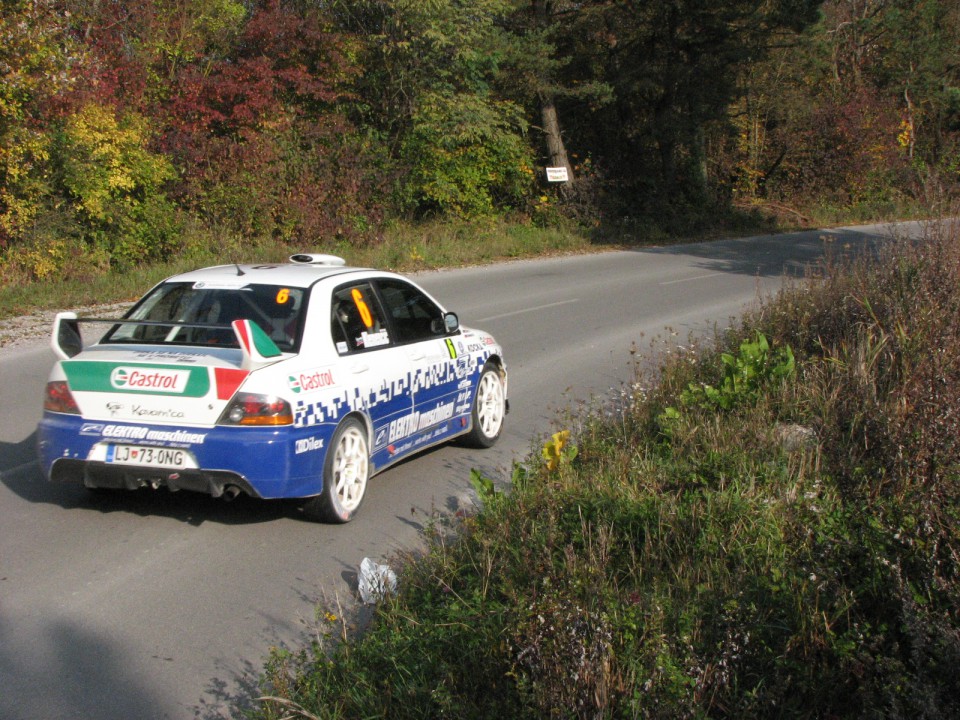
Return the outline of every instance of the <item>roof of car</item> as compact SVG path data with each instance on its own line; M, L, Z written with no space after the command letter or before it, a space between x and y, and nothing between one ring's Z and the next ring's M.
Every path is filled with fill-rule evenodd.
M215 288L234 287L242 287L253 284L284 285L294 287L309 287L324 278L343 274L373 272L367 268L357 268L335 263L288 262L290 263L236 264L209 267L190 271L168 278L165 282L180 282L203 283Z

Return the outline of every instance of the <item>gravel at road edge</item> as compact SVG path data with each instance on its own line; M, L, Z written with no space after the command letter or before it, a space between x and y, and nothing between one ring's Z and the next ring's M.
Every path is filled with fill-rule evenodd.
M0 358L18 351L43 347L49 343L54 319L58 311L38 311L31 314L0 320ZM74 310L80 316L111 318L120 316L130 307L130 303L117 303L119 304L102 305L78 308Z

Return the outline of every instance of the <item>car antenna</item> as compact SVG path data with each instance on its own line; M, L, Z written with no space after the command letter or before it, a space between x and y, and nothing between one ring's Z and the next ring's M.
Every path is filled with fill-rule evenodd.
M239 276L243 276L246 274L242 270L239 264L240 263L235 263L235 264L237 271L237 275Z

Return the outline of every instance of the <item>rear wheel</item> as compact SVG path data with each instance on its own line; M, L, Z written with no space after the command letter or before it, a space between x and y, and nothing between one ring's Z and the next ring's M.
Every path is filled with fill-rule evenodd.
M488 363L482 370L472 408L472 429L465 439L466 444L476 447L485 448L491 447L498 439L502 430L506 407L506 402L503 382L499 370L495 365Z
M339 523L349 522L355 515L362 503L370 471L369 450L366 429L362 423L353 417L342 422L334 434L324 461L323 486L320 494L308 500L303 511L311 518L322 522Z

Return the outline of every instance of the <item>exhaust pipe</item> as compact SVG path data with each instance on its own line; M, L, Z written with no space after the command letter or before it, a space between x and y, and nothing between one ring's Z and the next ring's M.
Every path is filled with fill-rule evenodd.
M222 496L224 500L228 502L234 500L242 492L240 488L234 485L228 485L224 487Z

